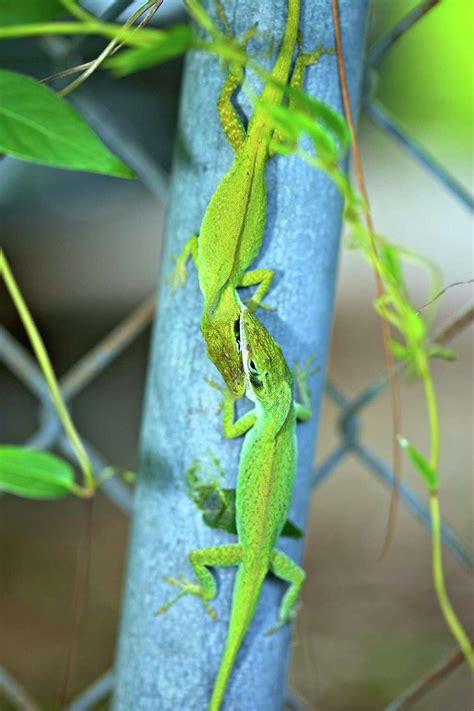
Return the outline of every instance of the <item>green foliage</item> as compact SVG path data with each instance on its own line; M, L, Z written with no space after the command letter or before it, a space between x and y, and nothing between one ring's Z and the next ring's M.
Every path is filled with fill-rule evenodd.
M212 37L212 41L202 41L197 35L193 27L188 24L177 24L166 30L155 30L152 39L146 45L123 51L106 61L105 65L111 69L116 76L123 76L159 65L188 51L193 48L212 52L228 62L235 62L242 65L246 63L247 57L245 50L238 40L224 34L219 29L196 0L185 0L186 8L191 15Z
M188 25L175 25L168 30L163 32L153 43L148 46L128 49L123 51L106 61L106 66L110 67L117 76L124 76L165 62L186 52L197 43L197 38L192 28Z
M40 367L56 410L58 417L62 424L68 439L76 455L84 477L84 489L77 489L85 495L92 493L96 485L93 469L89 458L64 401L50 360L44 344L10 268L4 252L0 248L0 275L5 282L8 291L17 310L29 339Z
M297 149L298 142L304 134L308 134L311 140L317 156L328 163L336 163L343 157L350 145L350 135L347 124L342 115L331 107L299 89L284 85L280 85L291 103L287 106L267 104L266 107L262 104L267 110L275 125L282 140L273 148L279 152L288 152Z
M410 444L406 438L399 436L398 439L400 445L407 453L415 467L425 480L431 493L436 491L439 485L437 472L425 458L414 446Z
M453 361L456 360L456 353L450 349L445 347L440 344L432 344L428 346L428 354L430 358L438 358L449 361Z
M375 310L397 330L402 341L393 339L394 355L398 358L404 360L408 368L421 378L427 373L429 356L438 354L442 352L429 341L427 323L424 317L411 303L404 279L402 264L403 260L414 261L428 270L432 285L432 293L436 293L440 283L439 270L426 258L392 244L378 235L371 233L365 224L364 216L366 208L347 177L338 166L348 145L348 129L345 120L336 111L314 105L300 96L300 101L288 106L280 106L276 112L269 104L268 109L277 131L285 139L282 148L275 142L274 149L286 154L291 146L295 152L312 165L328 174L343 194L345 220L354 230L349 242L352 247L358 248L379 274L384 287L384 293L375 303ZM305 135L311 140L312 153L300 147L300 140Z
M62 424L70 444L76 455L84 477L84 487L74 483L73 471L68 463L46 452L38 452L18 447L0 446L0 488L18 495L41 499L50 498L59 498L69 493L84 497L93 495L97 487L112 476L119 476L129 483L134 483L135 473L121 468L107 467L96 478L90 460L64 401L50 360L37 328L33 320L4 254L0 248L0 278L4 279L8 291L24 325L42 372L58 417Z
M303 533L302 529L295 524L290 520L288 519L285 524L282 530L281 535L284 537L296 538L298 539L303 537Z
M321 141L320 132L308 128L308 111L290 105L273 114L275 129L287 139L281 151L286 154L292 144L295 152L313 166L326 172L339 188L344 198L344 214L346 222L353 229L352 244L358 248L377 273L383 285L383 294L375 302L375 309L398 333L401 340L392 338L391 343L395 357L401 359L406 369L419 377L423 384L427 409L431 443L429 461L404 438L399 436L399 442L427 484L430 495L430 504L432 528L432 564L433 578L440 608L451 631L472 669L474 670L474 653L469 639L456 615L446 592L441 554L441 530L438 495L439 424L436 398L429 361L430 357L452 358L452 354L441 346L429 342L429 318L424 316L411 303L403 275L402 260L416 261L429 271L434 295L439 291L439 272L427 258L397 247L374 233L369 226L368 208L359 197L349 180L338 166L339 156L329 141ZM311 141L314 152L308 152L301 148L295 136L299 139L305 134ZM275 149L280 150L277 143Z
M137 476L135 472L118 467L109 466L104 468L97 477L96 482L97 486L99 487L106 481L115 476L119 477L129 484L135 484Z
M0 445L0 490L20 496L34 499L51 500L63 498L73 492L77 493L77 487L74 482L74 472L71 466L65 461L47 452L36 450L28 450L20 447Z
M65 101L44 85L29 77L10 71L0 70L0 151L18 158L47 165L77 170L84 170L116 176L130 178L134 176L133 171L109 151L76 111Z
M200 3L196 0L183 0L186 8L195 21L200 25L212 36L216 38L222 37L222 34Z
M473 669L474 655L471 645L451 606L445 587L442 567L439 504L437 496L439 435L438 414L429 361L433 356L451 360L455 357L450 350L429 341L429 310L423 314L411 304L403 273L403 260L415 261L428 269L435 294L439 292L439 273L427 259L389 243L366 227L368 210L339 165L349 145L349 131L344 118L330 107L299 90L284 86L289 106L266 106L279 137L271 147L282 154L295 152L313 166L326 172L344 196L344 217L353 230L352 242L375 269L383 285L384 293L375 303L375 309L399 332L391 341L394 356L401 360L405 371L410 371L420 378L424 387L431 438L431 449L429 461L404 438L399 436L399 442L428 485L432 519L433 575L439 602L447 623ZM211 42L202 42L187 25L178 25L166 31L132 28L132 24L151 3L146 3L130 17L124 27L101 22L74 0L2 0L0 4L0 38L69 34L94 34L112 39L105 51L92 63L92 67L65 89L71 91L81 84L122 41L135 48L108 60L107 64L120 76L161 63L194 47L215 53L231 64L251 67L264 81L275 81L269 73L247 56L243 44L219 30L197 0L184 0L192 17L211 35ZM75 110L61 98L34 79L12 72L0 70L0 151L23 160L69 169L84 170L127 178L134 177L133 172L107 149ZM106 470L96 479L89 459L68 412L43 343L1 250L0 269L29 337L51 394L56 410L80 464L84 478L84 487L74 484L74 472L68 463L48 453L9 446L0 446L0 489L22 496L40 499L57 499L72 493L82 496L90 496L99 484L120 470ZM217 482L200 483L195 465L188 471L187 478L189 492L209 526L235 533L235 490L222 488ZM48 22L64 8L75 18L75 22ZM301 530L288 521L282 534L300 538ZM461 86L463 75L456 60L453 65L458 82L447 82L452 89ZM398 66L396 75L405 77L404 89L416 86ZM312 152L305 151L299 143L303 137L312 144ZM420 48L416 30L407 35ZM437 53L445 75L446 55ZM393 93L386 80L383 84L388 99ZM458 17L464 24L464 10L458 4ZM445 34L445 25L438 22L437 29ZM443 106L452 106L443 93ZM419 24L425 29L429 27L429 19ZM458 49L458 33L451 33ZM122 475L130 481L134 474L126 472ZM466 61L470 61L469 48L465 54ZM430 117L440 112L428 111ZM412 62L410 72L418 65Z
M95 35L124 42L133 46L140 46L150 44L159 31L147 28L138 31L134 28L130 29L125 26L102 22L93 15L81 10L73 14L80 14L83 19L79 21L60 20L49 22L30 22L4 26L0 25L0 39L9 39L17 37L36 37L58 35ZM77 11L79 6L73 5ZM87 15L88 20L84 19Z
M65 10L59 0L1 0L0 5L0 26L4 26L42 21L51 19Z

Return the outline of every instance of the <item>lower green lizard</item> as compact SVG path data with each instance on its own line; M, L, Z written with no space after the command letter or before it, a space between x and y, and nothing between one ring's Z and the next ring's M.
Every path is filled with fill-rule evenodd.
M198 579L194 582L183 579L166 578L168 582L180 588L178 595L158 610L160 615L187 592L200 597L211 616L216 614L207 602L216 596L216 581L207 567L226 566L238 566L234 588L227 640L208 710L216 711L220 708L235 659L255 611L263 582L269 571L290 584L281 604L279 615L279 627L293 618L295 606L305 575L303 569L275 547L287 519L295 476L297 459L296 424L297 419L305 421L311 417L310 400L305 373L298 369L296 376L303 405L293 401L293 378L280 347L265 328L247 308L241 306L239 323L239 348L243 364L247 397L255 403L256 407L234 422L234 398L228 390L224 398L224 435L231 438L246 434L241 452L236 491L236 518L238 543L193 550L188 557Z

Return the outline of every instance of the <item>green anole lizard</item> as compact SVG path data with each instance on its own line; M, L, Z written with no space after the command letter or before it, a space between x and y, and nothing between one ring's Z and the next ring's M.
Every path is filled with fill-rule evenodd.
M298 32L300 0L288 0L288 14L283 40L271 74L272 80L267 82L261 94L261 105L256 104L246 131L231 100L242 80L242 68L232 68L224 84L218 103L219 116L226 138L235 152L232 166L219 183L206 209L199 233L188 240L176 262L176 267L172 275L174 286L184 282L187 276L186 263L191 255L197 267L200 287L205 298L201 326L209 356L222 375L227 386L237 398L243 395L245 386L241 358L236 347L236 330L239 319L241 302L237 292L238 287L258 286L249 305L253 309L260 306L273 278L273 271L269 269L248 269L260 251L264 234L266 215L265 167L270 154L270 142L276 138L268 116L268 104L280 104L284 96L283 85L288 81L295 45L300 45L291 80L291 86L301 88L305 66L317 62L324 49L319 47L312 52L302 52ZM217 3L220 17L225 17L222 5Z
M303 569L275 547L287 519L295 476L297 459L296 419L308 420L311 416L309 391L306 384L306 374L298 369L297 378L302 404L293 401L293 377L279 346L265 328L244 305L240 310L238 345L243 366L247 397L255 403L256 407L234 422L234 396L227 390L224 399L224 435L231 438L246 435L241 452L236 491L236 518L238 538L237 543L194 550L188 556L197 578L195 582L182 579L167 578L168 582L180 588L180 593L158 610L160 615L185 594L193 594L201 598L209 614L216 615L207 602L216 596L216 583L208 568L219 566L238 566L234 588L227 640L209 706L209 711L218 711L223 700L228 680L237 654L255 611L264 579L269 571L291 584L281 602L278 627L291 620L305 575Z

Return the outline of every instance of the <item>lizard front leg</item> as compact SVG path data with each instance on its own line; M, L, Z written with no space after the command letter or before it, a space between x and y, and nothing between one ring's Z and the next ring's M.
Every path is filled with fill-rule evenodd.
M223 433L225 438L235 438L243 436L252 428L255 423L257 415L255 410L253 409L247 412L235 421L235 409L234 407L235 399L230 395L225 394L223 402Z
M306 67L317 64L322 55L327 54L335 54L334 48L326 48L319 44L313 51L307 52L303 51L302 44L302 36L299 32L297 38L298 51L290 81L290 88L298 90L303 90L305 71ZM274 131L272 139L272 143L285 143L278 131ZM290 95L288 101L288 106L298 108L294 98ZM269 148L269 156L272 157L277 152L274 148Z
M306 67L317 64L322 55L327 54L335 54L334 48L326 48L319 44L313 51L307 52L304 51L302 45L302 36L299 31L297 38L298 52L290 81L290 86L296 89L303 90L304 74ZM289 99L289 106L293 104L291 96Z
M212 387L222 393L223 398L219 408L223 413L223 431L224 437L231 439L243 436L252 428L255 423L257 417L256 410L252 409L236 420L235 417L235 403L236 399L230 390L221 386L214 381L208 379L207 382Z

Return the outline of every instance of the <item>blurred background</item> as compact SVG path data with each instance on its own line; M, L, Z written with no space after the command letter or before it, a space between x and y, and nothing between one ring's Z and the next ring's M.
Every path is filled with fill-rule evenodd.
M133 156L148 157L148 188L141 183L45 168L5 158L0 164L1 241L60 376L151 293L156 290L166 197L166 175L172 159L182 64L177 61L117 81L99 72L72 99L92 124L106 122L118 146L124 137ZM358 461L349 457L313 494L305 560L308 576L294 642L291 684L313 709L324 711L376 711L455 648L441 615L431 583L430 539L426 530L401 505L393 548L387 561L378 562L388 511L389 493ZM76 500L40 504L4 495L0 500L0 661L46 709L57 709L73 625L72 606L76 554L85 526L84 504ZM464 185L472 188L472 6L470 0L445 0L397 42L381 64L375 94L398 119ZM418 163L362 115L359 135L376 229L392 241L421 251L441 265L445 285L472 278L472 229L468 210ZM89 578L86 606L69 684L71 697L113 664L128 528L128 518L100 493L93 502ZM113 464L135 470L149 340L148 330L74 399L73 415L80 432ZM455 363L433 363L441 421L441 504L444 517L464 542L472 541L472 333L467 328L450 344L458 355ZM353 396L385 372L380 326L373 310L374 286L372 273L358 254L343 249L328 376L347 396ZM21 443L38 429L37 401L6 367L0 364L0 442ZM16 40L0 43L0 65L42 78L55 71L50 55L62 51L58 42ZM414 707L422 711L467 711L472 708L472 687L464 664ZM390 402L385 393L363 410L363 440L387 462L391 455ZM445 572L452 601L469 633L473 631L473 588L467 569L445 550ZM427 444L424 402L419 384L402 384L403 433L423 451ZM373 0L369 42L373 42L417 3L406 0ZM320 462L339 442L336 407L325 397L316 456ZM439 302L435 332L472 298L470 285L450 289ZM2 285L0 301L1 323L27 348L21 325ZM413 302L422 306L429 296L426 274L412 266L408 273ZM156 16L165 22L185 17L178 4L167 0ZM405 461L403 478L424 496L424 484ZM99 44L89 41L79 50L94 58ZM100 12L108 3L96 0L87 5ZM1 710L13 708L0 698Z

